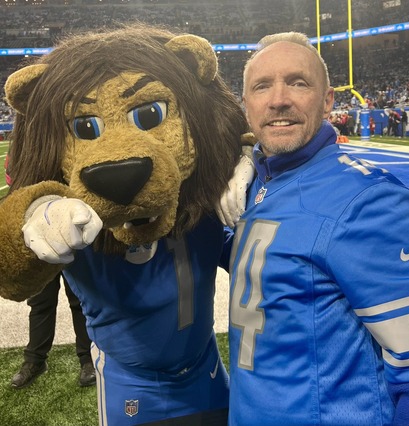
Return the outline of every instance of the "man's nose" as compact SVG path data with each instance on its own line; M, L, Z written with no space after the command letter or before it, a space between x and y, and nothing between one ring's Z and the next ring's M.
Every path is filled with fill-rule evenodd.
M268 107L277 109L284 108L290 106L292 101L290 92L290 88L284 83L278 83L273 85L270 89L268 101Z

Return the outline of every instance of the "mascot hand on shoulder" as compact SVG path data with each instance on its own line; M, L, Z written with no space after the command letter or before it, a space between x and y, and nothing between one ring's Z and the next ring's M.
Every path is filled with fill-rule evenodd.
M227 375L219 356L213 330L213 302L216 271L222 258L223 226L214 213L239 161L242 147L240 137L248 131L243 111L218 74L216 57L210 44L202 38L188 34L177 34L165 29L139 24L117 30L73 36L62 42L48 55L17 71L8 78L5 88L7 101L17 112L11 145L9 170L12 180L10 192L0 203L0 296L20 301L38 292L61 270L81 302L93 344L92 353L98 376L99 416L103 424L126 426L220 410L219 420L209 424L225 424L228 395Z

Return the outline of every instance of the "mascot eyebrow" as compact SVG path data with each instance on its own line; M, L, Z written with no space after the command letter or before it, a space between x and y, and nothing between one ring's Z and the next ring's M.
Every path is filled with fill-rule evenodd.
M155 81L154 79L148 76L144 76L139 80L131 87L125 90L120 96L122 98L128 98L132 96L148 84ZM83 97L80 102L80 103L87 104L91 104L96 103L96 99L95 98Z
M121 98L128 98L135 94L149 83L154 81L155 80L148 76L144 76L139 80L131 87L126 90L122 93Z
M85 97L80 100L80 103L85 104L92 104L96 103L96 99L94 98Z

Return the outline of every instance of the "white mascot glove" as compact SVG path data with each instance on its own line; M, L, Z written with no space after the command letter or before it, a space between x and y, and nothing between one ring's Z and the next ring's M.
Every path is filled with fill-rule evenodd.
M246 205L246 193L247 189L253 180L254 174L254 167L253 163L249 157L243 154L238 164L235 168L234 174L232 178L229 182L228 189L223 194L220 200L220 204L216 210L218 216L222 223L227 226L233 228L240 218L240 216L244 213Z
M102 227L102 221L93 209L79 199L52 197L42 197L31 204L26 214L26 223L22 229L26 246L32 250L38 257L39 259L52 264L68 264L74 260L74 250L81 249L91 244L95 239Z

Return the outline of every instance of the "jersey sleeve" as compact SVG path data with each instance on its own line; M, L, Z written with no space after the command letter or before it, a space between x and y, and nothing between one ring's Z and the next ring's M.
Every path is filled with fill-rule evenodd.
M326 256L327 271L340 286L357 316L363 323L382 348L385 370L385 377L389 384L389 390L397 408L396 416L404 416L405 424L409 424L409 190L405 187L386 180L381 183L373 185L359 193L348 205L333 225ZM396 421L396 425L403 424Z

